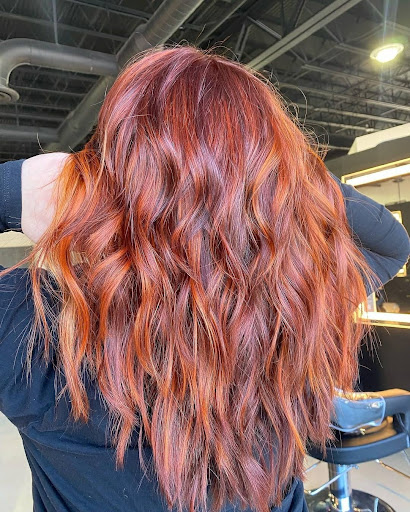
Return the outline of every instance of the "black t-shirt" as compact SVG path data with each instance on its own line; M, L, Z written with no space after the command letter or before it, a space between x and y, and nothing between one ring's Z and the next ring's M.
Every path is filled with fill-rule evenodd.
M34 512L167 512L166 504L159 492L155 477L145 477L139 463L137 436L133 440L125 458L124 469L116 470L114 449L106 447L107 438L108 414L100 402L99 394L90 382L85 382L90 404L90 419L88 424L69 420L69 405L64 397L55 406L55 398L58 385L53 365L46 366L39 356L41 342L34 351L31 378L29 385L24 370L25 353L25 341L32 323L34 311L30 279L26 268L18 268L0 279L0 409L19 430L32 473ZM384 284L393 278L407 260L410 252L410 242L406 230L385 207L359 193L351 186L342 184L335 176L345 195L348 218L353 232L362 244L361 250ZM21 231L21 169L23 160L0 164L0 232L11 230ZM295 479L281 507L273 510L284 512L307 512L302 482ZM148 445L145 449L144 460L149 461L153 453ZM225 512L234 510L233 505L227 505Z

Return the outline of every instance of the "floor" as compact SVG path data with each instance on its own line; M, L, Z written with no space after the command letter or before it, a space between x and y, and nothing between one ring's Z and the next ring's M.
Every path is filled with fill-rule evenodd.
M32 511L31 490L31 474L25 456L20 437L16 429L4 416L0 414L0 501L1 512L28 512ZM352 470L352 478L353 488L369 492L386 501L398 512L410 512L410 480L396 473L381 466L375 462L360 464L359 470ZM322 463L315 468L308 472L309 477L304 487L310 489L318 487L327 480L327 465ZM410 475L410 466L403 454L397 454L382 460L386 463ZM306 465L308 467L317 461L307 457ZM410 458L410 448L406 451Z

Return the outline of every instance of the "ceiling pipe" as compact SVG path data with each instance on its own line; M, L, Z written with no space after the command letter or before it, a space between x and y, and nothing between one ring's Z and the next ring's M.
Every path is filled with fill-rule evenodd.
M324 144L327 149L332 150L348 151L352 148L345 146L337 146L329 144Z
M121 69L131 58L137 54L152 47L164 44L205 0L165 0L147 22L138 26L135 31L117 54L117 61ZM72 151L78 144L82 142L95 125L101 105L108 90L114 82L114 78L106 77L98 80L81 102L69 115L58 130L58 143L46 145L46 151Z
M327 126L335 128L350 129L348 130L360 131L368 133L372 133L378 130L375 129L356 125L352 125L341 123L331 122L319 120L303 119L303 124L314 126L313 125Z
M28 126L16 125L0 124L0 139L4 139L9 141L28 142L36 142L40 145L56 141L58 136L56 130L49 128Z
M0 42L0 103L16 102L19 98L18 92L9 86L9 78L12 71L20 65L30 65L95 75L108 75L115 76L118 72L118 64L115 56L100 52L24 38L16 38Z
M46 113L21 112L17 111L11 112L6 112L2 111L0 115L5 118L20 119L27 119L45 121L61 123L64 119L64 115L60 115L53 113L46 114Z

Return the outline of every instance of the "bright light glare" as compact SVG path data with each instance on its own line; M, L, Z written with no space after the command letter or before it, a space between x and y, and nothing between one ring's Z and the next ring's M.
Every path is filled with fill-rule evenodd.
M371 58L376 60L382 63L388 62L394 59L398 54L402 52L404 48L403 44L399 43L392 43L394 44L385 45L373 50L371 54Z
M370 312L362 312L361 317L376 321L390 321L398 322L406 324L410 324L410 314L396 313Z
M359 176L351 178L346 178L346 183L355 186L363 185L376 182L387 179L391 179L396 178L400 176L410 174L410 164L405 164L397 167L380 170L363 176Z

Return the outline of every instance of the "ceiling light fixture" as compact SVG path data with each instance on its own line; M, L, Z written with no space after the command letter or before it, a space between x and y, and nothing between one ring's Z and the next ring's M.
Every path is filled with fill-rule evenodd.
M385 63L390 61L397 57L403 50L405 46L401 43L391 43L379 47L372 51L370 55L371 58L381 63Z

